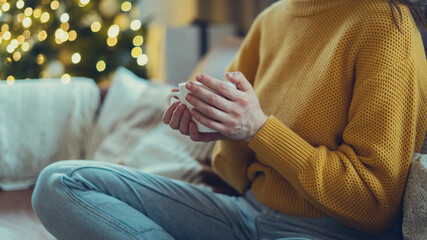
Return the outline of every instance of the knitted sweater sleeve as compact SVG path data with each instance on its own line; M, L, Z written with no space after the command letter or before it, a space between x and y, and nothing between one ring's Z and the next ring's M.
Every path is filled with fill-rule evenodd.
M425 123L418 122L421 110L425 110L425 102L420 93L426 91L426 75L423 69L421 76L414 57L410 56L362 79L356 79L348 115L348 122L342 136L342 143L337 149L331 150L324 146L313 146L295 133L272 115L248 145L256 154L257 160L266 165L273 168L291 183L311 204L325 213L344 223L373 233L382 231L391 224L399 208L411 159L415 149L419 146L418 132L425 131ZM423 125L422 130L416 125Z

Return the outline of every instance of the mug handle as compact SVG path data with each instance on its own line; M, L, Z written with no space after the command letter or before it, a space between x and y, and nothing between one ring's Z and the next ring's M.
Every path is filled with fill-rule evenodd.
M170 104L173 97L177 97L179 101L181 101L180 96L180 92L172 92L167 95L167 100L168 104Z

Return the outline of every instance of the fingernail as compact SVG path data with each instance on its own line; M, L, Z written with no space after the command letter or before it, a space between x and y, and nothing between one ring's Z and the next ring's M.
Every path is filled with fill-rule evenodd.
M191 82L187 82L185 86L186 86L187 89L190 89L192 87L192 83Z
M202 75L201 74L197 74L196 76L196 80L199 81L202 79Z
M226 74L228 78L232 78L233 76L233 74L229 72L226 73Z

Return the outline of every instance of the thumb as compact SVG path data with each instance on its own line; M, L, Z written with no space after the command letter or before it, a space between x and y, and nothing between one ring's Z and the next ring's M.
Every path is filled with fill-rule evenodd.
M252 85L249 82L243 74L244 73L238 72L227 72L226 75L229 81L235 84L236 84L238 90L240 90L244 92L246 92L253 89Z

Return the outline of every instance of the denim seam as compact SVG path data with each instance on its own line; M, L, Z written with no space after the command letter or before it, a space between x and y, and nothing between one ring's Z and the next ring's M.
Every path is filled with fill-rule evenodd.
M63 181L63 177L61 177L61 187L65 190L66 194L70 196L72 200L73 200L81 206L93 214L99 217L105 222L113 226L114 227L124 231L129 234L134 239L138 240L137 234L138 235L140 234L139 233L121 221L113 217L107 213L95 207L79 197L70 190L68 186L66 188L65 185L66 185Z
M258 231L259 233L258 229L260 228L258 219L260 215L259 214L255 217L254 222L255 220L255 235L256 233L255 239L257 240L259 239L259 235Z
M66 174L70 177L77 171L83 169L90 168L102 170L111 172L115 174L117 174L126 179L135 183L139 185L141 185L155 192L160 195L173 201L178 202L195 211L198 212L203 215L210 217L227 226L229 226L229 224L223 221L222 221L216 217L209 215L208 215L189 205L177 200L172 198L165 194L154 189L147 185L143 185L133 179L111 169L89 166L84 166L74 169ZM245 239L237 228L232 225L232 228L234 235L240 239Z

